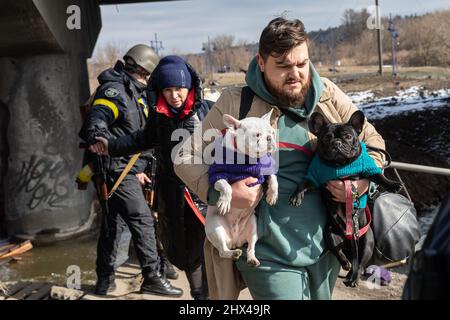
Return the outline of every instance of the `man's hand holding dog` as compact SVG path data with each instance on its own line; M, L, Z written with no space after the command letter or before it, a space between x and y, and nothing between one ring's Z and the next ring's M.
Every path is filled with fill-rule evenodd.
M247 186L258 181L258 179L253 177L249 177L247 178L236 182L231 185L232 191L232 199L231 206L237 208L248 208L252 207L260 200L262 193L262 185L260 184L251 187Z
M328 181L327 188L333 196L333 200L337 202L340 202L345 203L346 201L346 196L345 187L343 182L339 180ZM367 179L359 179L361 180L356 180L351 182L356 188L358 190L358 194L361 195L368 191L369 184L369 180Z

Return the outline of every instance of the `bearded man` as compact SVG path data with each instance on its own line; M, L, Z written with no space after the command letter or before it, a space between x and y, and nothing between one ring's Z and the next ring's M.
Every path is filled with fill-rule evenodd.
M318 191L308 191L300 207L288 206L289 198L298 185L303 182L315 145L316 137L308 131L307 118L314 111L320 112L330 123L347 122L357 109L348 97L330 80L320 77L309 58L307 33L302 22L298 19L290 20L281 17L270 21L261 34L258 54L250 63L246 77L246 84L254 94L247 116L260 117L273 109L271 123L277 130L278 156L278 202L272 207L261 196L261 185L249 187L256 179L250 178L232 184L232 207L247 208L256 207L258 241L255 249L256 257L262 264L257 268L247 265L245 256L241 256L231 269L220 257L216 249L206 239L205 246L205 260L211 299L236 299L244 285L248 286L253 299L330 299L341 266L332 253L325 249L323 232L327 218L324 204ZM214 205L218 198L218 192L208 186L208 164L194 164L194 156L208 146L209 142L190 138L181 149L175 162L175 172L202 200ZM229 114L236 118L242 115L241 95L244 90L240 88L233 88L223 92L221 96L203 122L202 132L212 128L223 130L225 126L222 120L223 114ZM368 145L384 149L384 141L371 124L366 121L359 139ZM331 181L327 187L337 201L345 202L345 189L341 181ZM362 179L353 182L360 195L367 190L369 181ZM382 167L383 161L381 154L371 153L378 166Z

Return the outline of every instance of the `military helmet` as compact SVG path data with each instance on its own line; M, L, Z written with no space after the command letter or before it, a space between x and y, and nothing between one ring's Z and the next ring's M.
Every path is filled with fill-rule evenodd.
M126 62L127 57L133 59L135 63L147 71L147 72L152 73L159 61L159 57L152 48L146 45L142 44L138 44L129 49L123 58Z

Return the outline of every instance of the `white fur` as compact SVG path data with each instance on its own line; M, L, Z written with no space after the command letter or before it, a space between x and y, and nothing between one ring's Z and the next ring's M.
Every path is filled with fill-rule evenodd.
M256 217L254 214L254 207L241 209L231 207L232 193L232 188L226 180L221 179L215 183L214 188L221 193L216 206L208 206L205 228L206 235L208 239L218 251L222 258L227 258L238 259L242 253L241 250L236 248L248 243L247 252L247 263L252 266L257 266L260 264L255 255L255 245L257 240ZM238 120L227 114L223 115L223 120L228 129L221 145L229 149L234 149L234 141L236 141L237 151L254 158L261 157L274 150L275 146L275 132L270 123L270 118L272 111L260 118L247 118L242 120ZM268 188L266 199L269 205L274 205L278 197L278 184L276 175L270 175L268 178Z

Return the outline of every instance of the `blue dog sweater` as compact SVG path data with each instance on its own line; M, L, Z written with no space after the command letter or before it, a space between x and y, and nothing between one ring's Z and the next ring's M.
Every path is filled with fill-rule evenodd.
M209 179L209 184L212 188L217 180L224 179L230 184L242 180L249 177L254 177L258 179L258 181L248 186L252 186L265 182L265 176L275 174L275 164L271 155L267 154L264 156L257 159L244 155L240 155L235 151L223 147L223 160L219 164L216 160L211 164L208 171ZM230 160L230 152L233 158Z
M317 154L315 154L308 168L306 179L310 181L315 187L322 187L329 181L338 179L344 177L355 175L359 175L366 178L377 174L381 174L382 170L378 167L368 153L365 143L361 141L361 153L358 158L345 166L337 167L329 165L323 162ZM364 194L360 199L360 208L364 208L368 197Z

